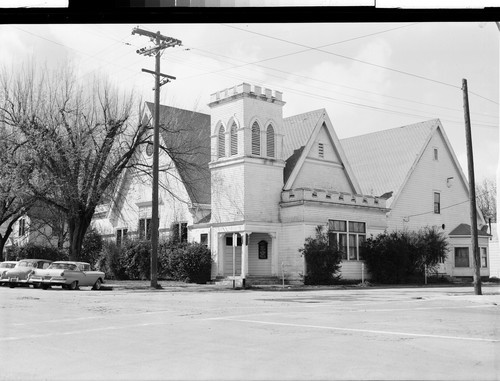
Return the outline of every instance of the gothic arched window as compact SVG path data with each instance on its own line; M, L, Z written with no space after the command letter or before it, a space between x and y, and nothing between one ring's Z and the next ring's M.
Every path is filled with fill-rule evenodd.
M238 142L237 131L237 127L236 123L233 123L230 130L230 156L237 155L238 151Z
M255 155L259 155L261 154L260 141L260 128L257 122L254 122L252 126L252 154Z
M270 124L267 128L266 134L267 152L267 156L270 157L275 157L275 139L274 128Z
M218 158L221 158L225 156L225 131L223 126L220 126L218 133Z

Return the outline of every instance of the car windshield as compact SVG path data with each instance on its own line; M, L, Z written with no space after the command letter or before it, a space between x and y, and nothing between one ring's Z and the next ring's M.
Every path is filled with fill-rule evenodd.
M74 264L70 263L53 263L47 268L50 269L57 269L72 270L76 270L77 268L78 267Z

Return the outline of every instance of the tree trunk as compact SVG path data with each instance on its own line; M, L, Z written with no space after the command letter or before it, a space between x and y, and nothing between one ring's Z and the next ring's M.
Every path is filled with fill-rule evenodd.
M86 232L90 225L93 212L85 211L72 218L68 218L69 239L70 243L69 252L69 261L77 261L80 259L83 240Z
M12 228L13 224L14 223L10 223L7 228L4 234L5 235L0 235L0 253L4 259L5 261L9 260L7 251L4 253L3 251L6 243L9 237L13 230Z

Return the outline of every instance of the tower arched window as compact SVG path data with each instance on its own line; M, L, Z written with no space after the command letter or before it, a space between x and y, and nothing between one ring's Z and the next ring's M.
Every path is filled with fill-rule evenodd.
M254 122L252 126L252 154L255 155L259 155L261 154L260 141L260 128L257 122Z
M238 151L238 144L237 127L236 123L233 123L230 130L230 156L237 155Z
M225 130L223 126L220 126L218 133L218 158L221 158L225 156Z
M275 136L274 129L272 125L267 126L266 135L267 156L270 157L275 157Z

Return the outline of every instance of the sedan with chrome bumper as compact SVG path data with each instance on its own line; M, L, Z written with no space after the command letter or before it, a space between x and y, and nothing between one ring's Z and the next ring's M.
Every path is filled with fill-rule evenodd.
M43 259L24 259L19 261L15 267L10 269L3 273L0 279L0 284L8 284L12 288L19 285L28 285L30 277L34 272L35 270L48 268L52 261Z
M99 290L104 282L105 273L98 271L92 271L89 263L69 261L58 261L52 263L47 269L41 270L37 270L30 276L30 282L35 287L40 287L44 289L48 289L52 286L60 286L65 289L75 290L81 287L89 286L95 290Z

